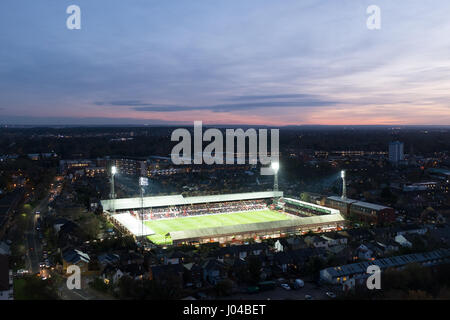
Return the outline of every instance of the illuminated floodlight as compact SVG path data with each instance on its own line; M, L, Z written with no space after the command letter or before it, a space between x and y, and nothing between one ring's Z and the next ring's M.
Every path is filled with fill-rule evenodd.
M117 170L116 166L112 166L111 168L111 172L114 176L117 172Z
M342 170L341 173L341 178L345 178L345 170Z
M279 162L274 162L271 164L271 167L276 173L279 169Z

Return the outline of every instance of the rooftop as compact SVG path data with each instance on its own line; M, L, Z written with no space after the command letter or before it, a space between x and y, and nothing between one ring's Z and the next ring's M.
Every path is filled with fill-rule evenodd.
M410 254L401 256L397 256L376 260L369 262L364 262L351 264L340 266L332 267L321 270L321 271L327 271L331 276L336 277L349 276L347 275L366 273L367 267L370 265L378 265L381 269L385 269L391 267L396 267L416 262L419 263L437 259L450 259L450 249L440 249L434 251L423 253Z
M284 220L267 222L245 224L208 228L204 228L170 232L170 236L174 242L175 241L185 240L199 238L204 238L216 236L250 232L254 232L277 229L278 228L283 229L299 227L299 228L306 225L329 223L344 221L344 218L339 214L334 214L309 217L293 218L288 220Z
M126 198L111 200L100 200L104 210L112 210L113 201L115 210L123 210L140 208L143 206L144 208L157 207L184 205L218 202L263 199L265 198L282 197L284 192L267 191L269 192L262 192L240 193L204 196L188 197L184 197L181 194L177 195L164 196L144 197L143 200L143 205L140 197L134 198Z
M340 202L350 204L358 201L356 200L355 200L347 198L343 198L339 196L331 196L327 198L327 199Z

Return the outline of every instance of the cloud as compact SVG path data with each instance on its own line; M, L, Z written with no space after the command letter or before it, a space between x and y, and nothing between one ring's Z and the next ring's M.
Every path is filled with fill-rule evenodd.
M257 100L276 99L284 99L301 98L299 99L305 98L310 99L315 97L313 95L305 94L276 94L274 95L250 95L238 96L225 99L224 100L234 101L251 100Z
M86 125L90 126L103 125L159 125L163 126L168 125L187 125L193 122L189 121L164 120L155 118L147 119L125 118L101 117L43 117L21 116L7 116L0 119L0 125L20 125L41 126L45 126L49 125L53 126L58 125L66 125L70 126L75 125Z
M282 108L286 107L291 108L318 107L323 107L335 105L340 103L336 101L326 100L309 95L297 94L292 94L288 95L272 95L256 96L254 95L235 97L224 100L240 101L241 100L256 100L296 98L305 98L291 101L252 101L248 102L199 106L169 105L165 104L147 103L140 100L125 100L105 102L95 102L96 105L103 106L121 106L132 107L133 110L143 112L177 112L197 110L206 110L214 112L224 112L243 111L264 108Z

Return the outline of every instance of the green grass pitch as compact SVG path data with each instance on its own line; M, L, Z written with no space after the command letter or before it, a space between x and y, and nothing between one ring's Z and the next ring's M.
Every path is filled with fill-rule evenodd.
M254 223L285 220L290 218L285 214L270 210L263 210L261 211L243 212L214 215L206 215L189 217L185 217L163 220L148 221L144 224L156 233L148 237L148 239L157 244L171 243L171 239L164 237L168 232L204 228Z

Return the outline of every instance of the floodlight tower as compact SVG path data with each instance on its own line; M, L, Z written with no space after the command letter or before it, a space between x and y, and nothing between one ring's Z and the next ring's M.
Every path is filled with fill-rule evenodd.
M347 198L346 183L346 174L345 170L342 170L341 172L341 176L343 183L342 191L342 195L341 197L342 199L346 199Z
M112 201L112 211L114 215L115 213L115 206L114 199L116 198L114 180L116 172L117 174L117 170L116 166L113 165L111 168L111 193L110 197Z
M140 177L139 180L140 191L141 199L141 236L144 237L144 222L143 224L144 218L143 220L144 216L144 187L147 186L148 186L148 178L144 177Z
M273 168L274 174L274 192L278 192L278 178L279 162L272 162L271 165L272 170Z

